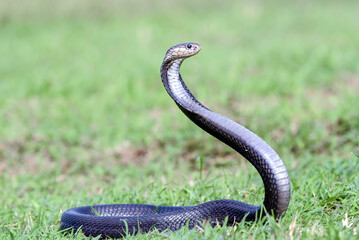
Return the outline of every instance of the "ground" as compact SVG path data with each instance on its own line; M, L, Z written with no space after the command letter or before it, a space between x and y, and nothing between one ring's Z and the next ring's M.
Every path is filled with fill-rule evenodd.
M36 0L19 3L5 0L0 3L0 199L4 206L0 210L0 239L83 239L82 235L64 236L58 231L61 215L68 208L93 204L124 203L140 203L170 205L193 205L214 199L229 198L259 205L263 200L263 185L255 169L235 152L199 129L180 112L165 91L160 80L159 69L166 50L174 44L192 41L202 44L202 52L184 63L181 72L188 86L199 100L209 108L231 118L257 133L277 151L287 167L291 181L292 197L287 214L277 223L270 218L265 222L213 228L207 226L197 231L182 230L176 233L166 234L153 233L130 237L134 239L146 239L150 236L157 239L311 239L315 238L336 239L357 239L359 232L359 111L358 104L359 82L358 1L211 1L94 1L46 1Z

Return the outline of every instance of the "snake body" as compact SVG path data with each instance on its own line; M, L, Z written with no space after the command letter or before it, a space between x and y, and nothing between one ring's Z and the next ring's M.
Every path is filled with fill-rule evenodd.
M139 232L148 232L155 228L160 232L167 230L175 231L185 226L191 229L203 223L210 223L212 226L226 222L228 226L242 220L253 221L261 217L264 210L277 219L285 213L289 204L290 196L290 184L286 168L277 153L265 142L259 137L244 127L228 118L212 111L201 104L188 89L181 77L179 72L181 64L185 59L198 53L201 49L200 45L195 43L186 43L173 46L167 51L161 67L161 77L165 88L170 96L189 119L210 134L234 149L243 156L257 169L264 183L265 193L263 205L257 206L233 200L225 199L209 201L195 206L177 207L140 204L120 204L87 206L70 209L64 212L61 221L60 228L76 231L81 228L84 235L116 238L120 238L130 234L135 234Z

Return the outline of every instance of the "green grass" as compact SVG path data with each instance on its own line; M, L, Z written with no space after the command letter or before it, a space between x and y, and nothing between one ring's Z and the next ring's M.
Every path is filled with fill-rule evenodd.
M141 203L171 205L192 205L213 199L229 198L259 204L263 201L262 183L254 168L230 149L197 128L180 112L165 91L160 80L159 69L166 50L174 44L191 41L200 43L203 49L200 54L186 61L183 66L182 74L190 89L208 107L237 121L255 132L269 143L279 154L287 167L291 181L292 197L287 214L276 224L270 217L266 223L243 224L233 227L205 228L199 231L182 230L171 234L151 233L128 238L139 239L284 239L357 239L359 234L359 109L358 104L359 82L358 1L226 1L140 1L47 1L33 0L20 4L13 1L1 1L0 6L0 192L0 239L82 239L82 235L64 236L58 232L60 216L67 208L93 204L124 203ZM204 158L201 169L199 158Z

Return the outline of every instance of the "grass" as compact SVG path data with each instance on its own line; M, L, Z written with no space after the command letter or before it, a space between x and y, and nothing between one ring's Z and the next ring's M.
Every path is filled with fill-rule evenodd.
M109 1L47 1L33 0L20 5L12 1L1 1L0 7L0 158L0 239L84 239L81 234L66 237L58 232L60 216L66 209L82 205L116 203L141 203L171 205L192 205L213 199L228 198L259 204L263 201L262 183L254 168L231 150L196 127L180 112L166 94L160 81L159 68L167 49L177 43L192 41L199 42L203 49L200 54L184 63L182 73L189 87L206 106L239 122L266 140L279 154L287 166L292 186L292 199L286 215L277 224L270 219L265 223L243 224L232 227L205 228L199 231L182 230L171 234L152 233L131 237L129 239L278 239L357 239L359 232L359 113L358 109L359 69L358 1L241 1L212 1L165 1L142 2Z

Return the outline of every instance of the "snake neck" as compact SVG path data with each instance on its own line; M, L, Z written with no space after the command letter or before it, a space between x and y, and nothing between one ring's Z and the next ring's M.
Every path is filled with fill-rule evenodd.
M193 95L189 90L182 79L180 73L180 67L184 59L178 59L172 60L166 59L161 66L161 76L164 86L168 93L185 115L201 128L210 134L234 149L249 161L258 171L263 181L265 190L265 198L263 204L266 210L277 219L284 214L289 204L290 194L289 178L285 167L278 155L268 144L255 134L239 124L228 118L212 111L202 105Z
M179 73L181 65L185 59L177 59L169 62L168 63L164 62L161 68L161 73L162 81L164 85L166 90L171 97L180 108L181 110L185 110L192 112L200 111L207 108L202 105L193 95L189 90L182 79L180 73Z

